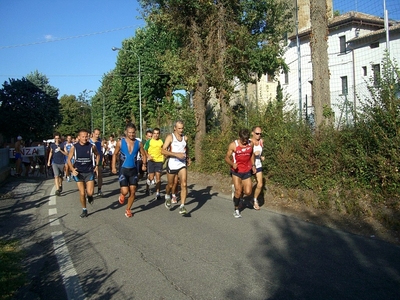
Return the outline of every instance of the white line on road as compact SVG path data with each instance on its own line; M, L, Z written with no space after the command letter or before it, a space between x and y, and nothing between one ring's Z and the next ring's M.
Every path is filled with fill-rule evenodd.
M59 265L60 271L66 291L68 299L85 299L79 280L77 273L75 269L72 261L70 257L68 249L66 245L65 240L61 231L55 231L57 232L52 232L53 244L54 249L57 259Z
M49 199L49 205L56 205L56 196L50 196Z
M60 222L58 218L56 219L50 218L49 220L50 226L60 225Z
M58 214L57 213L57 208L50 208L49 211L49 216L52 215Z

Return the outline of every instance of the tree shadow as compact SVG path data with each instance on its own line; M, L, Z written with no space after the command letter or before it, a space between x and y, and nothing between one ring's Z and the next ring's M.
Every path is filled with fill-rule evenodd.
M57 257L53 239L46 228L57 220L61 220L65 215L53 218L43 223L37 215L28 212L32 209L36 209L44 204L48 203L48 196L35 199L41 188L41 183L31 193L20 184L20 180L11 179L0 187L1 202L0 207L0 240L18 240L24 257L22 263L22 267L26 275L27 282L20 287L13 295L13 299L42 299L59 300L68 299L66 289L75 290L76 286L67 286L71 282L69 273L67 280L63 279ZM120 295L119 286L115 283L104 289L104 285L117 270L107 270L107 265L90 268L84 272L78 273L75 282L81 284L84 294L80 296L89 298L94 296L98 299L110 299L115 297L125 299L127 295ZM72 250L84 251L93 251L94 247L85 238L86 233L71 232L63 233L66 243L71 242L79 247ZM80 261L74 261L74 266L79 265ZM79 253L75 257L80 258Z
M315 225L282 215L271 213L270 222L274 224L267 228L259 222L255 221L250 225L260 238L248 252L246 258L236 272L236 281L238 288L231 288L226 291L226 299L261 299L256 296L249 296L255 291L249 282L260 282L258 294L262 294L264 299L396 299L400 290L400 251L398 247L382 241L368 239L328 228ZM256 272L253 278L249 278L243 283L243 275L240 270L250 263Z

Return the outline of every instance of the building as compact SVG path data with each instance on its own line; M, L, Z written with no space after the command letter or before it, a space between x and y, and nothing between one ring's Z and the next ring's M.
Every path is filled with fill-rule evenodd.
M350 12L334 17L329 20L328 49L331 98L331 105L335 115L335 124L338 125L352 122L352 111L359 103L358 98L368 96L367 86L376 79L382 68L381 64L386 48L386 34L384 20L378 17L358 12ZM310 42L310 28L303 28L298 32L299 46L297 48L297 35L293 34L288 38L285 60L290 69L289 74L280 74L279 79L283 88L284 94L295 107L301 106L304 118L313 114L312 85L313 81ZM389 33L390 56L393 58L400 57L400 23L390 22ZM301 95L298 91L301 82Z

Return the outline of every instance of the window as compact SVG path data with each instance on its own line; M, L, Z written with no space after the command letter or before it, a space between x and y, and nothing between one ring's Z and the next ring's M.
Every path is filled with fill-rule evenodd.
M342 76L344 77L341 77L342 95L347 95L348 93L348 89L347 76Z
M285 84L289 84L289 76L287 71L284 72L285 77L284 82Z
M374 48L378 48L379 46L379 42L375 42L375 43L370 44L370 48L373 49Z
M363 71L363 76L367 76L367 67L365 66L362 67Z
M380 64L374 64L376 65L372 65L372 69L373 75L374 86L378 86L380 77Z
M339 36L340 44L340 53L343 54L341 53L346 53L346 38L345 36L341 36L340 38Z
M267 82L273 82L274 78L274 76L272 75L267 74Z

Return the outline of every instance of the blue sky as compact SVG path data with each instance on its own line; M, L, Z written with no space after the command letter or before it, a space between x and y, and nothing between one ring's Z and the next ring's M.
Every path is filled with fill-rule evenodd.
M78 95L84 90L97 90L104 74L115 68L117 53L111 50L112 46L121 47L122 40L134 36L136 29L145 25L141 18L139 5L136 0L34 0L0 0L0 7L2 14L0 21L0 83L2 84L10 78L19 79L37 70L48 77L51 85L59 89L60 96L65 95ZM333 0L334 9L343 13L349 10L356 10L373 14L383 17L383 0ZM400 0L385 0L389 11L389 17L400 19Z
M0 9L2 13L0 20L0 81L1 85L10 78L20 79L37 70L48 77L51 85L59 89L60 96L65 95L79 95L84 89L96 91L100 86L100 81L103 75L115 67L117 52L111 50L112 46L119 47L124 39L134 36L135 30L145 24L139 12L140 7L136 0L110 0L106 1L84 0L14 0L10 1L0 0Z

